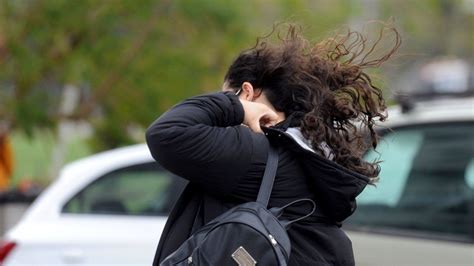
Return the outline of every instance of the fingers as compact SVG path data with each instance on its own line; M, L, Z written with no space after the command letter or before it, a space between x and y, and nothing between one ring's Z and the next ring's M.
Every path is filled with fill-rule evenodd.
M251 130L256 133L263 133L261 127L260 122L257 120L252 121L249 125L248 125Z
M251 102L241 99L241 102L243 106L245 114L243 123L248 126L251 130L257 133L263 133L261 127L262 126L268 127L273 126L280 122L282 119L277 113L264 104L261 103Z
M278 115L274 112L270 110L264 114L263 114L259 120L260 124L264 126L268 127L276 125L279 121L280 119Z
M265 113L263 113L260 117L256 117L256 119L251 121L249 124L250 129L254 132L259 133L263 133L261 126L269 127L272 126L276 125L278 122L279 118L277 114L270 110Z
M280 118L277 113L271 110L271 111L268 112L265 116L268 120L269 121L274 124L271 125L274 125L279 122Z

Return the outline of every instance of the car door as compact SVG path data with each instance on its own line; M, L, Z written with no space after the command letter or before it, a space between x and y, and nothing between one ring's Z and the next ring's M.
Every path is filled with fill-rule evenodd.
M358 209L345 225L353 244L357 265L474 265L474 124L470 122L458 122L454 123L437 123L399 127L385 133L376 152L370 150L365 159L381 161L380 181L374 186L368 186L358 198Z
M58 240L63 245L58 245L61 264L92 265L115 265L119 264L136 265L150 265L162 230L168 214L177 198L184 184L183 180L162 169L155 163L145 163L114 170L98 178L72 197L62 208L60 218L57 224L61 227L62 233Z

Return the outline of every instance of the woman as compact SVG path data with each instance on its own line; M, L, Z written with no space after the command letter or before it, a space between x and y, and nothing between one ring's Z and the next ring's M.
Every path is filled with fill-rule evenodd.
M175 106L154 122L147 131L147 143L154 158L165 168L190 181L171 213L163 233L155 256L154 265L158 264L173 251L196 230L231 207L244 202L255 201L264 169L269 146L267 138L275 145L280 147L279 163L269 207L280 206L300 198L311 198L317 203L318 211L310 217L292 226L288 232L292 245L289 265L354 265L351 242L340 228L342 221L352 214L356 207L355 198L367 184L376 181L379 169L377 164L363 161L362 154L368 147L365 131L369 133L370 145L376 147L377 139L372 126L376 118L383 119L385 107L380 89L373 85L369 76L364 72L364 68L378 66L390 57L400 44L397 31L392 29L396 38L394 47L379 58L368 59L379 42L367 47L367 41L360 33L352 32L312 45L302 37L296 26L289 26L288 33L274 45L261 38L255 47L241 53L232 64L226 74L222 92L193 97ZM305 206L295 206L285 214L289 218L302 216L308 212Z

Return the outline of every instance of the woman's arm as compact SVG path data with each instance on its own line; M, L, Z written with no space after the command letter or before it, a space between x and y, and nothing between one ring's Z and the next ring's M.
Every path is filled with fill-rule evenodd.
M195 97L184 101L168 111L155 121L148 129L146 135L147 143L153 157L166 169L197 184L207 191L216 195L228 195L236 186L240 177L244 176L250 167L255 137L261 139L260 134L253 133L248 127L241 125L244 120L244 110L238 97L229 93L215 93ZM266 150L268 146L258 148Z

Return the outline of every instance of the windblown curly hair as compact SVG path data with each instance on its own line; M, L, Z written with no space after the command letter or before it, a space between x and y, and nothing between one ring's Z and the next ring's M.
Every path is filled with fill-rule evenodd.
M303 37L301 28L295 25L286 25L286 34L281 34L282 30L275 27L270 35L258 39L255 47L244 51L234 60L225 76L225 81L228 87L237 91L245 81L250 82L254 87L262 90L277 111L284 112L286 116L299 114L302 134L311 142L313 149L324 155L320 144L324 142L331 147L334 161L347 168L369 177L372 183L377 181L380 168L377 162L367 162L361 157L368 148L377 146L378 138L373 126L376 120L383 121L386 117L385 111L386 107L382 92L373 82L366 69L378 67L392 56L401 44L400 34L395 28L380 23L379 36L371 41L362 33L350 30L346 32L313 44ZM387 40L387 33L391 36L388 41L393 42L388 49L381 48ZM276 42L272 42L270 38L276 34ZM367 131L369 136L369 141L367 141Z

